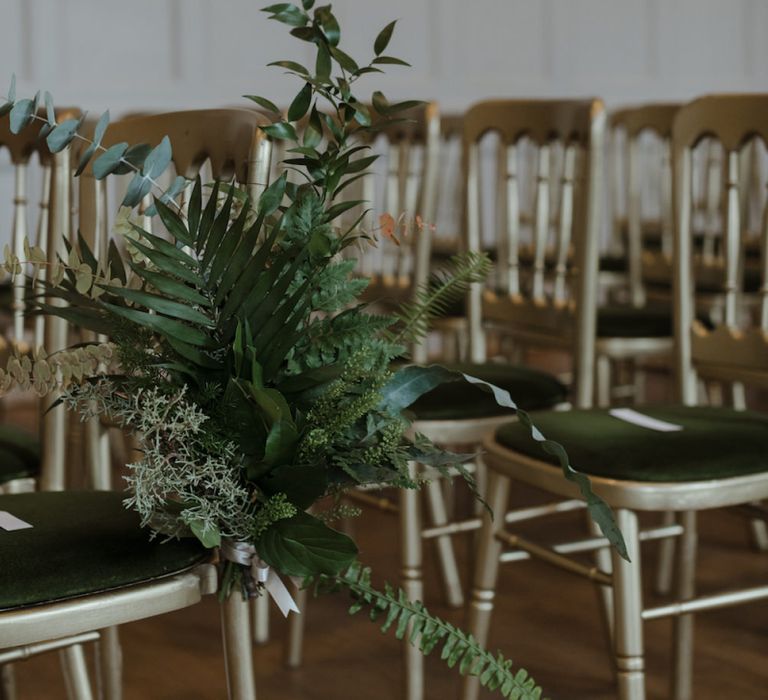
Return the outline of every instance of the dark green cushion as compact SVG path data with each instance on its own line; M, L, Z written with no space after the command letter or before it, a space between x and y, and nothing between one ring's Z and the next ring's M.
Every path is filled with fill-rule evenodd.
M38 441L34 438L15 426L5 425L0 425L0 484L19 478L34 477L38 474L40 462L40 446Z
M474 376L507 390L517 405L526 410L550 408L566 399L567 389L561 382L549 374L525 367L491 363L479 364L450 364L446 367ZM492 395L464 381L442 384L416 401L410 408L419 420L443 420L481 418L503 415L510 410L499 407Z
M40 492L0 496L0 511L6 511L33 525L32 528L13 531L0 530L0 609L40 604L121 587L168 575L195 565L210 556L210 551L205 549L195 539L173 540L164 543L161 538L150 539L150 530L140 528L138 515L121 505L124 494L112 492Z
M683 430L675 432L661 432L637 426L612 416L605 410L577 410L565 412L538 412L531 415L534 423L546 437L560 442L568 452L572 466L589 474L628 480L670 482L705 480L739 476L768 470L768 414L744 412L723 408L671 406L673 407L636 409L642 414L683 426ZM502 445L529 456L555 462L532 440L528 431L518 423L509 423L497 429L496 438Z
M617 337L622 338L669 337L673 335L673 324L671 308L652 306L646 306L638 308L627 306L608 306L598 308L597 317L597 337L602 338L610 338Z
M628 262L626 257L622 255L606 254L600 257L599 266L599 271L614 272L626 272L628 268Z

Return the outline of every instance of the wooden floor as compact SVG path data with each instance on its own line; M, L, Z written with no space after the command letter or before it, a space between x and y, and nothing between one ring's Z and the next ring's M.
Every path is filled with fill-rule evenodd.
M490 647L499 648L532 673L553 700L607 700L616 696L601 630L595 594L590 584L536 563L518 563L503 568ZM345 596L339 594L309 601L305 661L301 670L286 670L281 660L284 626L273 609L273 641L253 651L260 700L395 700L401 697L401 670L398 643L362 616L349 618ZM125 663L125 700L216 700L226 698L222 657L220 653L218 612L215 601L209 600L196 607L122 628ZM768 697L768 603L699 615L696 629L695 700L762 700ZM708 513L701 522L700 592L734 584L764 583L768 577L768 555L751 551L744 519L729 512ZM397 578L398 523L392 516L368 511L356 524L362 560L374 567L378 581ZM51 700L64 697L56 654L37 657L17 665L20 700ZM646 625L649 698L666 698L670 621L657 621ZM458 694L457 674L435 658L428 659L428 700L451 699ZM585 532L582 518L571 514L524 528L544 540L555 541ZM460 624L463 614L443 607L433 567L427 565L427 601L433 610ZM645 544L646 579L654 570L655 544ZM516 500L529 503L540 496L518 490ZM466 564L470 538L458 543L462 560Z

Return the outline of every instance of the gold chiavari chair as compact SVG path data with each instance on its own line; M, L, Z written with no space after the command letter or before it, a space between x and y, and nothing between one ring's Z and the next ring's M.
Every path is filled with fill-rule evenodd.
M46 251L51 201L51 176L54 157L48 150L44 139L31 129L16 135L10 131L9 119L6 115L0 121L0 147L8 151L14 172L13 225L11 233L10 248L20 261L26 259L25 240ZM65 450L47 450L44 456L45 460L53 460L55 468L40 469L42 456L39 442L15 426L3 425L0 430L0 494L33 490L40 472L51 474L51 478L41 485L46 489L60 489L64 487L63 463L58 455ZM4 367L13 346L24 355L45 344L43 317L38 317L32 322L25 317L26 296L39 290L19 279L15 284L7 283L10 314L0 348L0 355ZM47 430L46 440L57 447L65 445L65 429L57 423L56 430ZM31 193L39 194L39 211L34 234L32 234L29 198ZM59 120L79 117L79 111L74 109L58 109L55 114ZM59 190L56 198L60 207L65 207Z
M194 604L217 589L217 576L211 552L189 539L160 543L139 526L139 517L122 506L122 494L114 492L60 492L0 496L0 508L31 524L31 528L2 533L2 566L0 576L0 661L12 661L40 651L59 648L80 650L71 644L98 638L99 631ZM205 110L135 118L110 125L103 144L157 142L166 134L173 141L173 161L177 173L190 178L206 160L215 179L234 179L256 197L265 188L271 145L259 130L260 117L244 110ZM223 636L229 698L251 700L255 697L247 603L234 594L222 606ZM106 183L92 179L90 165L79 184L80 230L98 257L106 255L109 233ZM112 643L105 660L103 689L107 698L121 698L119 656L114 633L106 633ZM92 698L82 652L73 661L70 679L73 699L85 700ZM69 203L51 222L49 256L55 256L61 235L69 233ZM54 171L54 182L69 185L69 150L56 155L65 165ZM59 319L46 318L46 337L62 337ZM54 201L69 201L68 195Z
M645 696L643 621L669 617L674 619L674 669L671 695L677 700L692 698L693 613L768 598L768 585L695 597L696 524L698 511L750 503L768 497L768 462L765 449L767 415L728 408L698 406L697 380L740 381L764 388L768 385L768 231L766 214L761 235L761 296L758 315L740 313L739 261L745 257L740 216L740 150L750 138L768 139L768 95L702 97L679 110L673 126L675 346L680 405L650 408L640 414L620 415L604 410L533 413L532 419L544 434L566 446L574 467L590 474L595 491L613 507L627 545L630 562L612 551L613 571L585 566L566 555L608 547L603 538L545 548L507 531L502 521L486 519L481 537L470 610L470 632L482 642L487 640L500 561L518 561L542 554L551 563L611 587L615 609L614 648L620 700L642 700ZM724 314L721 322L706 324L697 319L696 257L693 186L695 148L710 136L721 143L728 173L724 186ZM486 440L491 507L503 511L512 480L524 482L561 496L572 497L575 489L561 478L560 469L531 449L526 434L515 424L507 424ZM677 601L647 608L642 601L640 541L677 535L680 550L677 562ZM677 512L677 524L641 532L637 524L640 511ZM464 682L464 700L478 697L477 678Z

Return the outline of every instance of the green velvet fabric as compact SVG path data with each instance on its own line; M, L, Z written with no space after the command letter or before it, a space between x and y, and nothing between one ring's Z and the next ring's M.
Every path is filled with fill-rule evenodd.
M6 511L31 524L33 528L11 531L0 530L0 610L45 603L108 590L165 576L185 569L205 560L211 554L195 539L163 541L160 537L150 541L150 531L140 528L137 514L124 508L122 501L124 494L112 492L39 492L0 496L0 511Z
M564 401L567 395L567 388L553 376L530 368L491 363L479 364L448 364L447 367L481 379L507 390L518 405L527 410L550 408ZM491 394L462 381L442 384L416 401L410 408L420 420L447 420L481 418L502 415L510 411L498 406Z
M642 414L683 426L683 431L661 432L638 426L612 416L605 410L577 410L565 412L538 412L531 415L534 423L547 438L560 442L568 453L573 467L589 474L625 480L662 482L678 482L715 479L739 476L768 470L768 414L741 412L725 408L671 406L660 408L652 407L637 409ZM531 439L529 431L519 423L509 423L497 429L496 438L504 446L532 457L557 462L544 453L540 446Z
M609 272L626 272L628 268L628 262L626 257L622 255L613 255L607 254L600 257L599 264L599 270Z
M628 306L610 306L599 308L597 314L597 337L602 338L622 338L669 337L673 335L673 324L671 308L652 306L636 308Z
M19 478L34 477L38 474L40 462L40 449L39 442L17 427L8 425L0 425L0 484Z

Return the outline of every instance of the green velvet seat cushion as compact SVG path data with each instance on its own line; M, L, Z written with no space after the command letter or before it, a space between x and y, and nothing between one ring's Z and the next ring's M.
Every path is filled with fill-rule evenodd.
M609 272L626 272L628 268L628 262L626 257L622 255L610 254L601 255L599 262L599 270Z
M573 467L589 474L625 480L663 482L678 482L717 479L768 471L768 414L737 411L725 408L667 406L636 409L642 414L684 427L680 431L662 432L635 425L610 415L607 410L577 410L565 412L536 412L531 416L534 423L547 438L560 442L566 449ZM497 429L496 440L506 447L532 457L555 462L532 440L528 431L518 423L508 423Z
M561 382L549 374L525 367L491 363L479 364L448 364L447 367L478 378L507 390L518 405L527 410L550 408L566 400L567 389ZM419 420L443 420L483 418L505 414L510 410L498 406L492 395L464 381L444 383L418 399L410 408Z
M165 576L185 569L205 560L211 554L196 539L173 540L164 543L161 538L150 539L150 531L140 527L138 515L122 506L123 494L112 492L39 492L0 496L0 511L6 511L30 524L32 528L10 531L0 530L0 610L45 603L108 590Z
M38 474L40 462L40 449L39 442L17 427L8 425L0 425L0 484L19 478L34 477Z
M615 306L599 307L597 314L597 337L602 338L651 338L668 337L673 336L673 322L671 308L661 306L650 305L638 308L627 306Z

